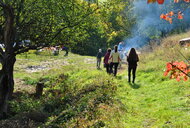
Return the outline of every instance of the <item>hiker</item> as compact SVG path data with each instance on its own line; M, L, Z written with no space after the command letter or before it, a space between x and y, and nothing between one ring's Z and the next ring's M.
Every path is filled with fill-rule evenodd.
M62 50L65 50L66 52L64 56L68 56L69 48L65 46L62 46Z
M128 67L128 82L131 82L131 72L132 70L133 77L133 81L132 81L134 84L135 80L135 76L136 78L135 74L136 75L137 63L139 60L139 58L137 54L135 49L133 48L132 47L127 57Z
M101 60L102 56L102 50L100 48L99 51L97 55L97 69L100 69Z
M104 63L106 70L109 75L110 72L110 63L108 61L112 50L110 49L112 48L108 48L107 51L107 52L104 57Z
M110 71L112 74L113 70L113 65L114 67L114 76L118 75L117 74L117 69L119 64L121 60L118 50L118 46L116 44L114 47L114 50L111 54L109 58L111 60L110 67Z
M56 45L56 47L53 47L53 55L55 56L59 55L59 49Z
M123 42L120 42L118 46L118 51L120 55L121 60L122 61L124 57L123 54L124 49ZM121 64L123 63L120 62L118 66L118 68L121 68Z

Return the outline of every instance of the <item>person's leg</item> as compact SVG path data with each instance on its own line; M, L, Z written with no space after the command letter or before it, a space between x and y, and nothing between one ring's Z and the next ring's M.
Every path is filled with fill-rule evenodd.
M138 67L133 67L133 72L132 70L133 76L133 84L135 82L136 74L136 68Z
M99 60L99 67L100 69L101 61L101 57Z
M128 67L128 82L132 81L131 80L131 72L132 68L130 67Z
M110 74L113 73L113 63L110 63Z
M68 50L66 50L66 56L68 56Z
M106 72L109 73L110 71L109 70L109 66L110 68L109 64L106 64Z
M97 57L97 68L99 68L99 59Z
M117 72L118 64L120 63L114 63L114 76L118 75L117 74Z

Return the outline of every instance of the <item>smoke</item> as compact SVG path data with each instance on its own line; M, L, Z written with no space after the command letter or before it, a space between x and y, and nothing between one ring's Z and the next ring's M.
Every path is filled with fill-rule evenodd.
M165 2L163 5L155 4L147 4L146 0L139 0L141 1L136 1L132 4L134 4L134 8L132 13L136 19L136 23L131 31L131 37L124 40L125 44L125 49L128 51L131 47L138 48L139 48L146 45L152 40L158 40L165 35L166 35L176 29L181 28L189 28L190 26L190 10L188 9L183 9L185 5L184 4L183 2L176 4L173 1L169 0L165 0ZM173 23L171 24L168 22L159 18L162 13L167 13L171 11L173 11L177 13L180 10L184 10L183 15L184 13L184 18L183 20L179 20L176 18L173 19Z

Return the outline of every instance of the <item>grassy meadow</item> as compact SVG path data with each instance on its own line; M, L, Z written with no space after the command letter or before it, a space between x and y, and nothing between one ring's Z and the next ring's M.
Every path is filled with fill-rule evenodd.
M168 77L163 76L165 69L166 63L172 61L185 61L185 58L180 54L182 53L188 59L190 59L190 49L178 46L178 40L187 36L190 32L182 34L170 36L162 40L161 45L157 46L153 45L147 47L152 50L149 52L143 50L140 55L140 60L137 71L136 84L128 83L127 76L127 65L123 64L116 78L105 73L105 69L99 70L96 69L96 57L82 56L74 54L69 54L69 56L64 56L63 50L57 57L48 52L39 53L37 54L33 51L17 56L17 61L15 65L15 70L14 74L15 80L15 86L14 99L10 103L10 117L6 120L0 121L0 127L10 127L14 125L18 125L18 127L29 127L70 128L76 127L79 128L97 128L101 127L108 128L186 128L190 127L190 82L177 81ZM34 97L35 87L39 80L45 84L43 96L39 99Z

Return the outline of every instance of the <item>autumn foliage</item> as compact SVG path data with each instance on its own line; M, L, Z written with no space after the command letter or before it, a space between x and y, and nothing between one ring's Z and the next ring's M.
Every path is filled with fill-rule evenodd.
M172 11L170 12L165 14L161 14L160 17L160 18L165 20L169 22L171 25L174 17L175 18L178 17L176 18L180 20L183 19L183 13L181 11L177 11L177 12ZM147 3L153 3L157 2L159 4L163 4L164 2L164 0L147 0ZM184 2L189 3L190 3L190 0L183 0ZM180 2L180 0L174 0L174 3L176 3Z
M164 72L164 76L170 75L171 80L172 79L176 79L178 81L182 80L187 81L189 76L188 75L189 71L190 72L188 65L186 64L182 61L180 62L173 62L167 63L166 67L166 71Z
M164 0L147 0L147 3L154 3L157 2L158 4L163 4L164 3ZM190 0L183 0L184 2L190 3ZM180 0L174 0L174 3L178 3ZM182 0L181 0L182 1Z
M180 11L176 13L175 14L172 10L171 12L165 14L161 14L160 17L160 18L165 20L169 22L171 25L172 23L172 21L174 17L176 17L181 20L182 18L183 20L183 15L181 11Z

